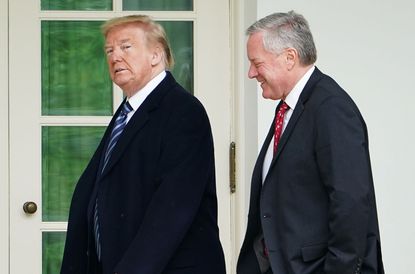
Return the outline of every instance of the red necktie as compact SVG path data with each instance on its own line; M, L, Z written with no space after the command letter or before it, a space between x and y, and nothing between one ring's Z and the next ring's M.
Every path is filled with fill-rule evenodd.
M284 117L285 113L289 108L289 106L284 102L283 102L280 107L277 113L275 121L274 143L274 150L273 148L274 156L277 150L278 143L280 139L282 133Z
M275 119L274 141L274 145L273 152L275 156L275 154L277 150L278 143L280 139L282 133L284 117L285 113L289 108L289 107L284 101L280 106ZM262 237L261 242L263 246L263 254L267 259L269 256L268 250L265 244L264 237L263 239Z

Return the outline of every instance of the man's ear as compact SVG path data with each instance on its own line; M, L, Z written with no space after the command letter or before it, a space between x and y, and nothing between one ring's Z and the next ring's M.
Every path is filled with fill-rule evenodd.
M162 62L163 57L164 53L160 46L159 47L158 45L154 47L152 51L151 62L152 65L155 66L156 66Z
M287 68L288 70L292 70L297 62L298 62L298 53L296 49L292 48L288 48L287 50L286 48L286 62Z

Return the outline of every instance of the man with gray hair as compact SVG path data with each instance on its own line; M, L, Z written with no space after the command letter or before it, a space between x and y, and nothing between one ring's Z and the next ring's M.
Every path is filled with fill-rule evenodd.
M237 274L320 274L350 274L354 273L373 274L384 273L381 252L377 213L368 146L368 137L365 123L356 105L345 91L332 78L322 73L314 64L318 56L307 20L301 15L291 11L287 13L276 13L261 19L248 28L247 54L250 62L248 77L256 79L260 83L263 98L279 101L271 127L260 152L252 175L250 205L247 230L240 253L237 268Z

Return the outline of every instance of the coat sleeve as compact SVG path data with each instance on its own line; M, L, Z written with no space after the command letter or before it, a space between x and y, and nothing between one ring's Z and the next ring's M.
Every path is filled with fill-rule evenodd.
M368 144L366 126L357 108L351 100L339 97L330 97L320 105L316 118L317 129L316 148L317 161L322 179L328 194L329 204L329 231L328 252L325 263L325 273L332 274L353 273L360 268L365 253L366 239L366 233L368 225L370 207L371 187L372 181L368 156Z
M75 188L71 203L68 221L68 225L64 250L64 253L61 266L61 274L75 274L87 273L88 257L87 253L88 247L88 222L87 210L90 200L90 196L93 191L94 185L96 178L97 170L99 166L99 158L102 152L103 142L102 140L101 142L80 178Z
M145 214L144 218L136 236L120 262L115 269L115 273L126 274L138 273L143 274L155 274L162 273L187 233L197 214L207 185L215 183L213 145L210 125L205 111L200 103L194 101L189 107L181 107L179 111L171 114L169 121L163 131L164 135L161 147L160 174L157 174L161 182L153 196ZM152 257L151 261L144 259Z

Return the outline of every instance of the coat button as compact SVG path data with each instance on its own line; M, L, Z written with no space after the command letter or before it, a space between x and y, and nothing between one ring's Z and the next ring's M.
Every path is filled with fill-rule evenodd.
M272 216L269 214L265 214L264 213L263 218L270 218Z

